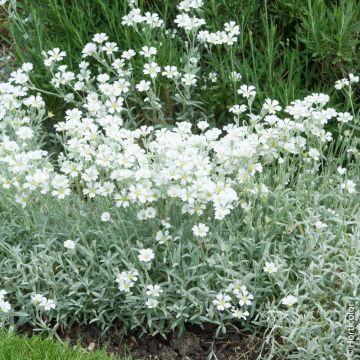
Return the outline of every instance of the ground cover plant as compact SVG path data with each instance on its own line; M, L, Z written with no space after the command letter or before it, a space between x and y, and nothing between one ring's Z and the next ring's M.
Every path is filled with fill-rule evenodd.
M134 0L124 4L125 13L119 19L121 31L129 36L128 42L118 44L113 33L97 32L77 53L71 46L68 52L59 47L43 49L41 67L26 61L0 85L0 214L0 272L1 276L0 313L2 326L26 326L55 335L74 326L96 324L105 334L115 328L120 333L156 334L183 333L189 324L201 326L213 325L217 336L235 327L264 338L257 355L259 359L293 358L298 359L338 359L356 355L346 324L348 310L360 303L358 284L360 219L359 200L359 119L357 99L359 77L352 72L330 84L329 91L338 91L342 103L332 107L329 95L318 91L290 102L286 89L277 84L278 100L247 81L241 72L237 53L243 30L231 17L215 29L204 20L207 7L199 0L186 0L173 5L166 16L144 10ZM42 96L62 104L64 116L56 123ZM7 9L16 26L21 26L13 3ZM217 118L214 103L225 107ZM209 349L209 359L217 356Z

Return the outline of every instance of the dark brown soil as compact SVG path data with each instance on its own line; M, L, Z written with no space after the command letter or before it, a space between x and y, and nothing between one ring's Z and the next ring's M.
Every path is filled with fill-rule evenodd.
M170 335L165 339L159 335L155 336L145 336L139 337L135 336L123 337L116 335L116 333L111 333L101 338L99 329L95 327L89 326L90 327L73 328L62 335L63 339L68 341L72 344L76 344L80 340L83 347L93 350L105 346L110 353L118 355L131 355L134 360L228 360L254 360L261 345L261 337L252 337L250 333L230 332L214 338L214 327L207 327L204 331L198 327L190 327L179 337L175 333Z

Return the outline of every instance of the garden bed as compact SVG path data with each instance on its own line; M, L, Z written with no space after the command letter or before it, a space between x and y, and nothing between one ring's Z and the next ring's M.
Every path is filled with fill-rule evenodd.
M73 345L80 344L83 348L92 350L100 348L106 348L108 352L115 355L126 356L130 355L133 360L150 360L154 359L163 360L183 360L187 359L196 360L214 359L221 360L249 360L256 359L259 353L261 346L262 340L261 336L255 336L248 332L244 331L230 331L215 338L216 327L209 325L202 328L195 326L188 326L181 336L176 333L168 334L166 338L160 335L151 336L147 335L140 336L136 333L124 337L114 331L109 332L104 336L101 335L101 330L95 326L81 327L74 327L64 332L59 334L62 339Z
M71 36L52 40L42 37L40 14L34 7L35 0L20 2L0 0L6 9L6 24L15 40L12 48L20 67L4 66L7 81L0 83L0 327L15 332L18 327L81 344L88 350L107 346L109 352L144 359L218 359L336 359L353 356L349 326L358 318L354 307L359 301L360 243L359 203L360 153L358 90L360 80L352 60L354 32L349 20L357 17L350 0L332 8L346 36L331 35L347 45L348 69L324 63L316 50L312 55L300 53L302 39L308 37L302 30L285 41L275 40L279 18L272 16L274 5L254 6L249 13L260 19L253 34L244 11L237 17L231 9L240 9L238 0L188 0L173 2L116 1L113 9L103 4L105 20L91 24L97 31L80 34L89 24L81 21L102 13L91 6L85 11L82 0L74 0L65 8L63 0L49 0L53 15L68 22L77 44L71 44ZM304 9L311 33L331 17L321 0L315 7L308 1ZM99 26L102 22L115 22L115 29ZM59 15L70 8L73 18ZM328 72L327 80L316 82ZM235 326L246 331L234 333ZM307 83L301 91L304 75Z

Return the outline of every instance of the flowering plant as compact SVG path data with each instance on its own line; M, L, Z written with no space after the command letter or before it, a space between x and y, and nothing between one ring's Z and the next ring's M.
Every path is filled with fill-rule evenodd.
M241 77L233 67L225 75L237 89L231 93L227 124L221 128L214 126L202 106L199 89L216 80L218 74L202 74L202 54L218 46L230 52L239 34L239 27L232 21L225 23L223 31L211 32L203 29L206 21L200 17L202 0L184 0L177 6L181 12L175 19L177 32L168 30L166 34L185 47L183 68L158 61L155 43L140 44L136 49L121 49L103 33L95 34L91 42L84 46L78 71L71 71L63 62L67 54L57 47L44 53L44 63L50 72L54 95L63 98L67 107L64 118L54 125L59 152L51 154L44 150L49 138L42 130L42 122L49 117L39 90L31 81L32 65L27 63L11 74L7 82L0 84L0 172L1 196L15 209L20 205L31 232L31 245L12 243L5 249L10 265L0 267L8 286L12 286L11 279L19 286L18 298L21 308L30 315L20 320L35 323L41 319L41 326L70 326L74 323L98 322L105 330L120 320L124 331L136 328L155 333L177 328L183 330L186 323L201 324L212 321L221 331L236 321L248 324L253 321L263 326L278 321L287 329L282 313L287 310L299 321L309 288L300 281L293 281L312 259L306 252L296 253L303 244L318 250L318 244L338 237L344 249L350 232L356 233L354 198L358 193L359 157L356 114L330 107L328 94L315 93L285 105L269 97L259 107L254 101L258 93L254 86L241 83ZM141 13L132 0L131 10L122 20L123 25L138 29L144 26L148 32L164 30L165 24L156 13ZM350 93L360 78L350 73L348 78L338 81L335 86ZM167 120L166 104L169 96L174 100L174 117ZM167 84L167 95L164 99L158 83L160 76ZM326 127L334 123L338 131L337 139ZM0 309L9 305L0 298ZM24 267L16 265L23 258ZM21 247L28 256L22 257ZM39 225L45 219L45 226Z

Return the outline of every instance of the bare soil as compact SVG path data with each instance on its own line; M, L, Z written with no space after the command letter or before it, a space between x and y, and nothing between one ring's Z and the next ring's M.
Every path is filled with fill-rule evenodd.
M245 332L230 332L221 335L215 338L214 333L214 328L210 326L204 328L204 330L198 327L190 326L187 329L180 337L175 333L171 334L165 339L159 335L153 336L148 335L140 337L134 335L126 337L121 337L114 332L102 337L99 329L94 326L75 328L74 327L61 335L63 339L69 341L72 345L80 342L83 347L92 350L105 346L109 353L120 355L131 355L134 360L204 360L208 359L215 360L255 360L261 344L261 337L254 337L250 334Z

